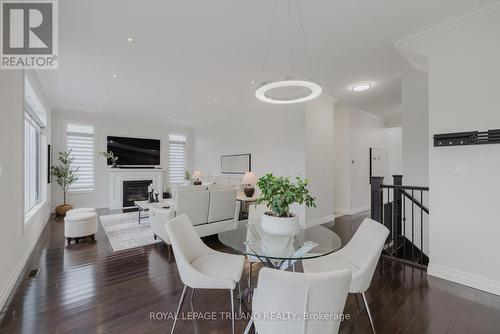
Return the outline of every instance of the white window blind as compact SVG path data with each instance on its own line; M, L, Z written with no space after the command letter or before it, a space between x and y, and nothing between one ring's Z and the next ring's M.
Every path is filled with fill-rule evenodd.
M78 169L77 173L78 179L75 183L71 185L69 190L74 192L83 191L94 191L94 185L95 143L95 129L93 125L71 123L67 123L66 136L67 151L71 151L71 156L74 160L71 168Z
M177 184L181 184L184 180L185 162L185 155L186 137L182 135L170 135L169 138L169 184L173 185Z
M24 196L25 204L24 202L25 213L30 211L41 199L40 193L41 167L40 163L41 129L30 116L30 115L27 111L25 118L24 160Z

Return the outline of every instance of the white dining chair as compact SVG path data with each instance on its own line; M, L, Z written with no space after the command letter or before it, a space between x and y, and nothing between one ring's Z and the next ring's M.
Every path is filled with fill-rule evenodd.
M385 226L367 217L362 223L352 238L345 247L336 252L326 256L302 261L304 273L312 273L327 272L342 269L349 269L352 273L352 279L349 290L350 293L361 293L369 318L373 333L375 333L373 320L365 294L369 287L389 231Z
M177 309L171 332L173 334L177 319L186 295L187 287L194 289L226 289L230 290L232 318L232 333L234 334L234 300L233 291L240 280L243 271L244 263L244 257L240 255L234 255L215 251L204 244L195 230L188 216L184 215L180 215L166 223L165 228L169 236L176 261L180 277L184 285Z
M345 304L351 279L351 272L347 270L315 274L295 273L266 268L262 268L259 273L258 284L254 294L252 309L253 316L246 329L245 333L249 333L253 322L257 334L333 334L338 333L341 318ZM313 315L332 315L329 320L314 318ZM288 315L288 318L272 320L273 315Z
M249 207L248 217L250 220L255 219L261 219L262 215L267 211L269 210L266 205L262 204L251 204ZM248 287L250 287L252 283L252 273L253 263L260 263L261 261L255 256L248 255L247 258L248 263L249 261L249 268L247 281L248 283Z

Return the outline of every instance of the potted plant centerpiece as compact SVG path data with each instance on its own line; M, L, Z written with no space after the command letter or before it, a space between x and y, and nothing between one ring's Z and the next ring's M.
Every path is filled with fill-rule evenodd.
M308 181L297 176L294 184L289 177L275 176L271 173L269 173L258 179L257 185L262 193L256 203L261 203L265 202L267 206L271 211L265 213L262 217L261 225L264 231L268 233L282 235L291 235L297 232L299 226L298 217L289 211L291 205L295 203L304 204L308 207L316 207L315 198L309 194L308 185Z
M66 199L68 190L71 185L79 179L76 173L79 169L73 169L71 166L73 159L71 156L71 150L68 152L59 152L58 157L60 164L56 166L52 166L51 170L51 174L56 177L56 181L62 189L63 193L63 204L56 207L55 211L56 211L57 216L61 216L65 215L68 210L72 209L71 205L67 204Z

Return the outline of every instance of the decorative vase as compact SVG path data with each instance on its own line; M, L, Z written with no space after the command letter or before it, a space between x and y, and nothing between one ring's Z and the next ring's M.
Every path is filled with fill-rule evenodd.
M64 216L66 213L68 211L74 208L71 205L67 204L62 204L64 205L60 205L55 208L55 211L58 216Z
M252 186L245 186L244 189L244 194L249 198L250 198L254 195L255 191L255 188Z
M261 224L262 229L267 233L271 234L287 236L293 235L297 233L299 226L298 218L295 214L290 214L290 217L279 217L274 215L270 212L266 212L266 213L262 215Z

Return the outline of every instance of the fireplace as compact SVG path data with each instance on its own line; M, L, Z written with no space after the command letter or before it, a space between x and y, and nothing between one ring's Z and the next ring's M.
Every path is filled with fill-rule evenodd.
M123 181L123 208L130 207L134 206L134 201L148 200L148 186L153 183L152 180L140 180L138 181Z

